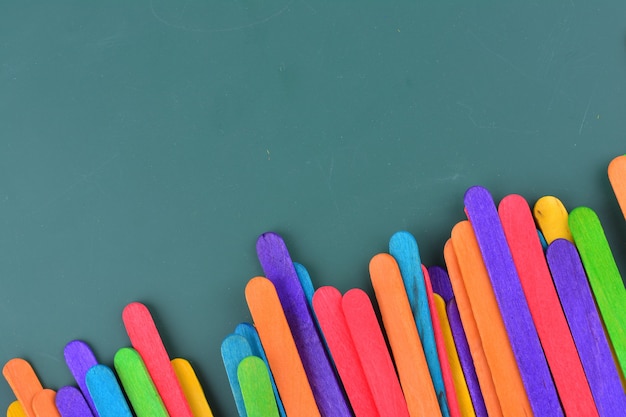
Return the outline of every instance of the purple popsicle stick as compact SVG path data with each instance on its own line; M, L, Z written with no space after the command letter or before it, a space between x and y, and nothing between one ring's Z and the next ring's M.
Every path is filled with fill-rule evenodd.
M66 363L79 387L94 416L98 417L99 415L87 387L85 377L90 368L98 364L98 362L89 346L84 342L79 340L75 340L68 343L64 349L64 355Z
M312 389L316 402L323 417L351 417L351 412L322 343L308 306L304 292L285 244L280 236L272 232L261 235L257 241L257 252L260 263L267 278L274 284Z
M59 412L62 417L92 417L93 413L80 390L78 388L71 386L65 386L58 390L55 397L55 403Z
M453 289L448 275L444 268L437 266L432 266L428 268L429 275L431 282L433 292L441 296L447 304L454 296Z
M564 239L556 239L549 246L546 253L547 259L560 300L593 396L596 407L600 416L623 416L626 409L626 399L616 367L593 298L581 261L576 248L572 243Z
M510 250L508 246L495 204L488 190L478 185L467 190L464 199L466 210L477 240L511 344L531 407L536 416L564 416L545 356L542 349Z
M476 372L471 354L470 348L464 330L456 301L453 297L446 305L447 314L459 360L464 374L476 416L479 417L488 417L488 413L484 401Z

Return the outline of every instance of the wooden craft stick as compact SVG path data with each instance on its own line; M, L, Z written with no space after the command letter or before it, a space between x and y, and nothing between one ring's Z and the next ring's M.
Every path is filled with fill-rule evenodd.
M385 332L391 348L394 360L410 416L435 416L442 415L432 383L423 349L415 324L398 265L393 257L388 254L378 254L371 259L369 266L371 280L384 325Z
M274 233L264 233L257 241L257 252L260 263L267 278L273 283L280 300L288 323L321 414L325 417L351 417L351 412L326 352L310 311L304 292L285 244L280 236Z
M62 417L92 417L93 413L81 390L73 386L64 386L58 390L55 399L55 403L58 410Z
M616 198L623 214L624 218L626 218L626 155L620 155L612 160L609 164L608 169L608 177Z
M61 417L55 403L56 392L51 389L43 389L34 396L32 403L32 407L34 411L36 416L41 417Z
M562 202L557 198L553 196L545 196L538 199L533 208L533 216L543 236L548 244L552 242L556 239L562 238L573 242L573 238L570 231L568 223L568 213Z
M522 288L492 197L484 187L474 186L466 192L464 202L491 284L526 391L530 405L535 415L559 416L563 414L556 391Z
M434 293L439 295L446 303L454 298L454 294L452 286L448 275L444 268L437 266L428 267L428 275L430 278L430 282Z
M301 285L310 310L313 311L312 300L315 290L309 273L307 269L301 264L294 262L294 267L299 281Z
M555 285L582 363L599 415L615 417L623 415L626 405L626 396L622 387L618 371L614 365L612 354L579 256L574 244L564 239L557 239L549 246L546 255Z
M6 363L3 368L3 374L17 399L21 403L24 410L28 417L36 417L32 407L32 401L36 394L43 390L43 387L30 364L26 360L19 358L13 358Z
M525 199L521 196L513 194L501 199L498 210L502 225L529 308L546 358L564 411L568 415L598 416L595 405L571 334L544 255L543 249L537 235L531 211Z
M270 367L259 337L258 333L252 324L248 323L239 323L235 329L235 333L244 336L248 342L252 350L254 356L260 357L266 364L269 370ZM269 374L280 415L282 417L286 417L285 410L279 395L271 369L270 370Z
M460 365L463 373L469 396L470 396L474 412L477 417L487 417L488 415L484 399L483 398L468 342L463 327L456 300L453 297L446 305L446 311L455 347ZM461 402L461 394L459 394L459 402Z
M7 410L7 417L27 417L25 412L21 404L18 400L14 400L9 406Z
M115 375L111 369L105 365L99 364L91 368L86 375L86 383L91 396L98 412L101 417L133 417L133 416Z
M450 280L454 290L455 296L455 300L458 305L459 315L462 321L462 326L464 330L475 369L476 375L480 386L480 390L476 390L472 385L468 385L472 398L482 397L489 416L502 416L503 414L490 367L486 355L468 294L461 271L452 240L453 239L449 239L444 246L444 257ZM476 401L473 402L477 411ZM466 371L466 380L468 380Z
M98 364L98 362L94 354L88 344L79 340L75 340L68 343L64 349L64 356L66 363L85 399L94 416L98 416L95 406L86 386L85 375L90 368Z
M246 410L237 373L240 362L245 358L253 355L249 342L242 336L237 334L231 334L222 340L221 349L221 353L224 365L236 406L240 417L246 417Z
M406 294L426 359L430 376L440 407L441 412L444 417L450 416L449 406L435 339L433 330L431 314L427 298L418 246L414 237L406 231L399 231L392 236L389 243L389 252L398 264Z
M355 417L380 417L355 347L344 314L342 304L342 295L336 288L329 286L324 286L315 291L313 298L313 307L336 368L353 410Z
M249 356L241 361L238 367L237 373L242 394L245 404L246 412L248 417L278 417L279 413L272 388L268 370L265 363L261 358L254 356Z
M142 359L136 349L125 347L118 350L114 357L114 367L122 385L124 391L137 417L168 417L168 414Z
M138 302L132 302L124 308L122 316L124 324L133 348L138 351L145 364L147 369L168 412L171 417L193 417L190 409L170 362L169 357L150 313L146 306Z
M579 253L605 327L617 359L619 368L622 376L626 375L626 313L626 290L600 222L594 211L586 207L579 207L571 211L569 218L569 225L577 248Z
M344 294L342 301L343 312L356 350L373 397L380 416L409 417L409 413L406 401L377 318L370 300L366 293L359 289L351 289Z
M434 301L434 295L429 274L427 268L422 265L423 274L425 283L428 303L432 319L432 324L438 353L448 404L450 417L461 417L460 409L451 369L448 359L444 337L438 311Z
M212 411L209 405L202 387L195 372L190 363L186 359L180 358L171 359L171 363L184 394L194 417L213 417Z
M287 415L307 417L320 416L311 388L292 335L275 288L271 281L262 277L257 277L250 280L246 286L245 293L248 306L262 343L281 398Z
M454 341L446 310L446 304L442 297L437 294L433 294L433 301L438 314L439 323L441 328L445 349L449 364L459 407L460 415L464 417L476 417L463 371L460 362Z
M526 416L533 414L528 400L515 357L512 350L506 330L491 283L481 256L479 247L469 222L463 221L454 226L452 230L452 242L464 284L490 370L503 415L508 416ZM455 295L458 293L455 286Z

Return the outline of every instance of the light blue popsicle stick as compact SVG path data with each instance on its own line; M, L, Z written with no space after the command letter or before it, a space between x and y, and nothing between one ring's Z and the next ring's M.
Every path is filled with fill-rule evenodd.
M100 417L133 417L120 386L115 375L111 369L104 365L99 364L92 367L86 374L85 378L87 387Z
M240 417L247 417L246 410L237 374L237 370L240 363L245 357L253 356L252 348L246 338L238 334L233 333L224 338L221 345L221 352L223 361L238 412Z

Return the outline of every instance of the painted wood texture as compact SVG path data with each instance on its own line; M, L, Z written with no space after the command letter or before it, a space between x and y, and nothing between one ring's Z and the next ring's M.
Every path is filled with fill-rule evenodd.
M248 282L245 291L246 300L265 352L287 415L319 417L320 413L295 343L279 298L273 283L265 277L255 277Z
M212 411L209 405L204 391L192 366L188 360L181 358L173 358L171 363L186 399L190 407L194 417L213 417Z
M73 386L64 386L58 390L55 399L56 406L62 417L90 417L94 415L81 390Z
M74 340L68 343L67 343L64 349L64 355L65 361L69 369L82 393L94 416L98 415L95 406L87 388L85 378L87 371L92 367L98 364L96 357L89 345L83 341L79 340Z
M535 415L559 416L563 414L552 378L523 291L499 218L495 204L487 189L475 185L466 191L464 201L468 216L484 261L504 324L515 356L531 407Z
M32 407L34 411L36 416L41 417L61 417L55 402L56 392L51 389L43 389L34 396L32 403Z
M250 356L245 358L240 362L237 370L237 374L246 410L247 417L278 417L279 413L271 383L269 376L269 372L264 361L260 358L255 356Z
M100 364L91 368L86 375L86 383L95 405L98 412L101 417L134 417L125 398L122 390L113 371L105 365Z
M151 315L147 307L139 302L132 302L124 308L122 316L124 324L133 348L138 351L145 364L147 369L168 412L171 417L193 417L179 382L170 363L170 359Z
M324 286L315 291L313 298L313 307L336 368L353 410L355 417L380 417L357 352L353 342L343 310L342 304L343 296L336 288L329 286Z
M610 183L623 215L626 219L626 155L620 155L612 160L609 164L608 169L608 176Z
M599 219L594 211L586 207L579 207L571 211L569 218L569 224L593 293L611 344L617 358L622 376L626 375L626 313L626 290L621 276L619 272Z
M385 416L410 417L406 401L380 326L371 302L367 294L362 289L352 289L343 294L342 305L347 324L355 347L373 397L380 415Z
M6 363L3 368L3 375L11 388L17 399L21 403L25 413L29 417L35 417L35 413L32 407L33 398L44 389L42 385L29 362L21 358L13 358Z
M533 216L547 244L549 244L556 239L562 238L573 242L573 238L570 231L568 223L568 213L562 202L557 198L553 196L542 196L535 204L533 208Z
M432 266L427 268L430 279L431 285L434 293L439 295L446 303L454 298L454 294L453 290L448 274L445 269L439 266Z
M252 349L246 338L237 334L231 334L224 338L221 344L221 354L224 365L231 389L236 406L240 417L246 417L247 415L245 406L237 372L240 362L245 358L253 355Z
M7 417L27 417L27 416L21 404L18 400L15 400L8 406L7 411Z
M580 357L599 415L615 417L623 415L626 408L626 396L622 387L618 371L615 366L610 348L578 253L573 243L563 239L557 239L549 246L546 255L555 285Z
M427 298L421 261L417 242L411 234L405 231L399 231L392 236L389 243L389 252L396 261L400 270L406 293L427 363L430 375L440 406L441 413L445 417L450 415L447 397L432 324L432 317Z
M519 195L511 194L502 199L499 205L498 210L502 225L529 308L562 405L565 413L571 415L598 416L588 383L554 285L535 226L531 211L525 199Z
M281 237L274 233L265 233L257 239L257 252L260 263L267 278L273 283L280 300L288 323L321 414L325 417L350 417L351 413L348 405L327 354L315 324L304 292L285 244Z

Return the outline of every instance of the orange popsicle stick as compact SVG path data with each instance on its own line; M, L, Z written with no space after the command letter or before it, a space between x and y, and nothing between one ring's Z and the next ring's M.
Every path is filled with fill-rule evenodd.
M533 415L523 384L520 372L515 359L488 274L482 259L480 250L471 225L468 221L462 221L455 226L452 231L452 241L465 286L483 345L502 410L505 416L528 416Z
M245 293L247 303L267 357L268 362L287 415L306 417L321 417L294 341L276 291L271 281L263 277L257 277L250 280L246 286Z
M56 406L55 400L56 396L56 391L49 389L44 389L36 394L32 402L32 407L35 413L39 417L61 417L61 416Z
M21 404L28 417L36 417L35 413L32 406L32 402L35 395L42 391L43 387L30 364L26 360L19 358L15 358L8 361L3 368L3 374L14 393L17 399Z
M608 174L609 180L624 217L626 218L626 155L622 155L615 158L609 163L608 170Z
M444 256L446 265L455 296L461 319L474 364L481 391L489 416L495 416L502 417L502 412L492 376L484 350L476 322L465 286L451 239L449 239L444 246Z
M441 412L430 376L423 349L417 330L400 272L395 260L390 254L378 254L372 258L369 265L370 275L388 339L391 346L396 367L409 411L410 416L441 416Z

